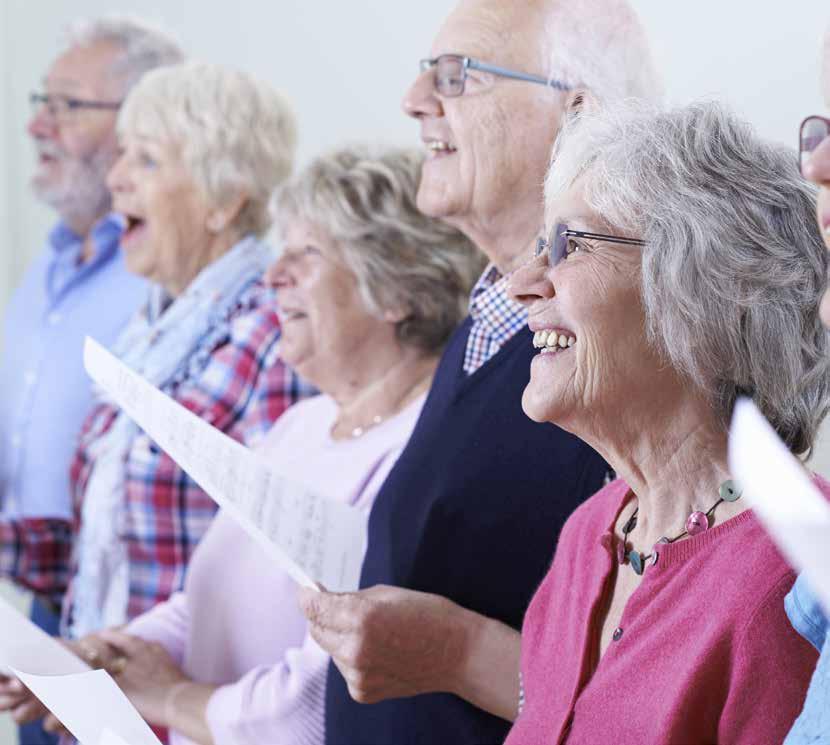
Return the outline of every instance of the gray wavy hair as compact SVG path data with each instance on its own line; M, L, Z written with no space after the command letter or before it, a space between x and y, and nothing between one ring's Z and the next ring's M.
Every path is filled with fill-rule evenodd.
M794 454L810 453L820 423L828 411L830 387L828 336L818 316L818 305L827 280L828 258L815 218L816 191L800 177L794 150L762 141L751 128L716 103L701 103L658 113L632 103L571 123L557 141L545 189L548 204L583 175L588 205L622 234L642 237L642 293L649 339L674 367L704 392L726 427L737 395L750 395Z
M244 72L205 62L190 62L159 68L146 74L131 92L121 109L118 121L118 133L131 132L180 146L189 171L215 205L239 194L245 195L246 202L234 225L240 234L264 234L271 225L269 202L275 188L289 176L293 167L297 137L296 121L292 108L284 97L269 85Z
M298 175L279 190L274 203L278 224L297 218L325 231L333 240L341 254L342 261L355 275L362 300L369 311L380 318L386 311L404 310L406 317L397 325L396 334L402 344L415 346L429 353L438 352L466 314L471 288L483 269L484 258L471 241L456 229L422 214L415 205L424 154L416 150L396 148L374 149L363 146L352 146L333 151L314 160Z
M111 74L122 79L125 93L147 72L158 67L180 63L184 60L184 54L179 44L170 34L141 20L126 16L106 16L96 19L78 19L64 30L62 42L65 49L87 46L99 43L109 43L117 46L123 51L115 61L110 71Z

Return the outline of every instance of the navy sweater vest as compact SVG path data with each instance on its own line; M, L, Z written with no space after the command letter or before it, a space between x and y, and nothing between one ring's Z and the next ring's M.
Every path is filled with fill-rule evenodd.
M361 578L361 587L389 584L442 595L467 608L520 629L528 603L550 565L560 529L574 509L602 486L607 467L601 457L577 438L552 425L533 423L521 410L521 396L529 377L529 366L535 352L527 329L515 335L497 354L471 376L465 376L462 365L471 322L469 318L452 337L440 363L427 400L407 446L377 496L369 521L369 543ZM368 705L354 703L338 670L330 663L326 695L326 742L330 745L496 745L504 740L510 724L448 694L431 694Z

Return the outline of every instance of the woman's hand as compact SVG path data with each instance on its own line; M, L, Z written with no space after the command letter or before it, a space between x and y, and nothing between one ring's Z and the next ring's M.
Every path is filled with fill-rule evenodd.
M122 669L115 677L117 683L143 717L152 724L173 729L196 742L211 745L213 741L206 719L206 707L216 687L194 682L177 666L163 646L116 630L100 632L100 638L116 650L125 659Z
M124 660L121 671L115 676L117 683L143 717L153 724L168 727L168 702L174 689L181 684L190 680L174 662L163 646L116 630L108 630L100 633L100 638L116 651Z
M25 687L21 681L14 677L0 676L0 711L9 712L17 725L26 724L44 717L48 712L38 699Z
M373 703L390 698L405 697L432 692L451 692L505 719L515 719L518 699L519 634L505 625L467 610L440 596L381 585L360 592L339 594L300 589L300 604L309 622L311 635L331 656L347 683L351 697L362 703Z

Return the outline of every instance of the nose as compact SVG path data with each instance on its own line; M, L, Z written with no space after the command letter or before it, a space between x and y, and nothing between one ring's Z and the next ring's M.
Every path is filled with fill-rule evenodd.
M264 276L265 285L277 289L288 286L292 283L289 269L290 257L288 252L284 251L266 270Z
M115 162L108 172L106 181L109 189L113 195L129 191L132 187L132 183L126 153L120 153Z
M538 301L552 299L556 294L554 286L550 280L547 256L543 255L531 259L514 272L510 278L508 291L512 299L529 308Z
M818 184L825 185L830 185L830 136L827 136L813 152L804 167L805 176L810 180Z
M31 118L27 126L28 133L35 139L53 139L57 132L57 124L55 118L50 114L45 106L41 105L34 110Z
M420 73L413 82L402 99L402 108L405 114L416 119L421 119L428 116L439 117L443 115L443 109L441 101L435 93L434 84L434 70L427 70Z

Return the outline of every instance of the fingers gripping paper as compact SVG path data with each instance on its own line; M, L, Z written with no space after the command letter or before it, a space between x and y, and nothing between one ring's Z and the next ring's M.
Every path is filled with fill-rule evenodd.
M755 405L746 398L736 404L730 431L729 448L729 466L744 495L782 552L797 570L803 571L811 587L818 596L826 612L830 612L830 505L813 483L804 467L788 450Z
M162 745L111 677L103 670L93 670L63 645L40 629L8 603L0 599L0 665L4 672L18 678L61 722L82 745L100 745L105 737L116 738L131 745Z
M219 431L174 401L130 369L95 341L87 337L84 350L85 367L92 379L164 450L185 470L196 483L246 530L282 568L299 583L311 587L317 582L332 591L351 591L357 589L366 540L366 517L364 513L346 504L312 494L301 485L284 478L248 449Z

